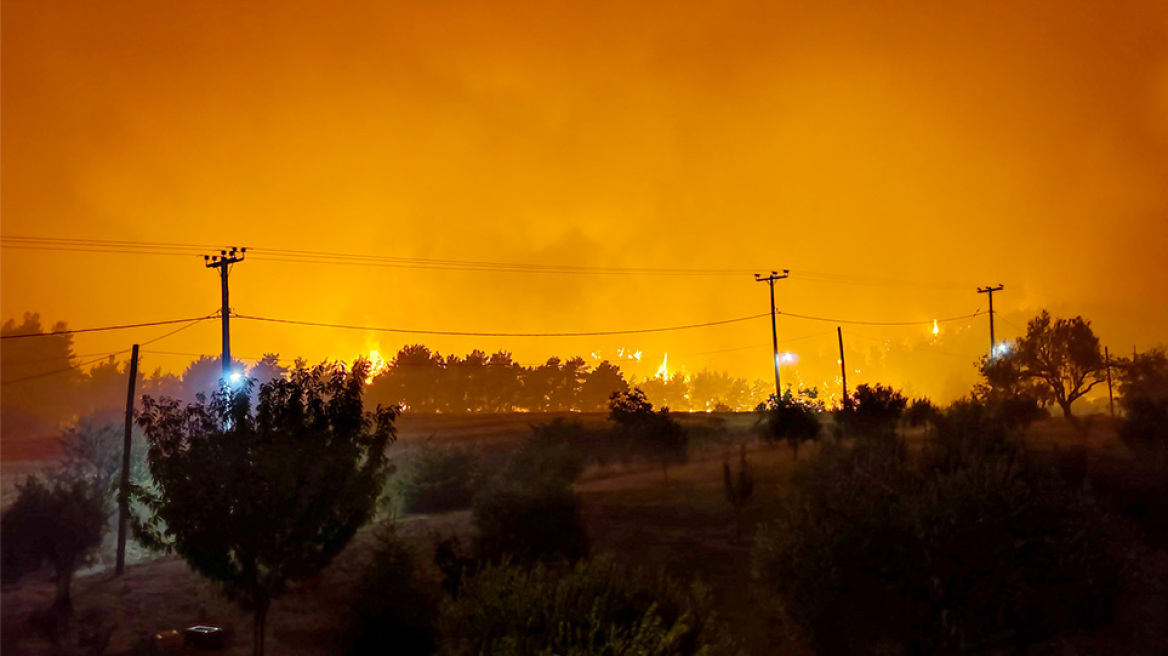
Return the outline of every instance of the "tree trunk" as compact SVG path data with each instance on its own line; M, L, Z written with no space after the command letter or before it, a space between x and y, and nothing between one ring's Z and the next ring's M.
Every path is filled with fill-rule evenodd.
M253 638L253 656L263 656L264 652L264 642L266 622L266 617L268 610L269 602L260 602L257 605L254 615Z
M668 480L668 473L667 469L668 465L663 463L662 468L664 480L667 484Z
M71 568L62 568L57 570L56 583L56 594L53 606L57 611L71 612L72 608L70 591L73 572Z
M1071 410L1072 401L1068 400L1064 401L1059 399L1058 403L1063 412L1064 417L1068 420L1073 421L1074 417Z

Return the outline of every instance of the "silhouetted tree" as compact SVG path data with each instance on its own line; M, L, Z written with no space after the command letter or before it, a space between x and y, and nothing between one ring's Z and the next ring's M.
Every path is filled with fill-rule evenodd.
M671 417L668 410L654 412L653 407L647 400L642 390L635 388L630 391L612 393L609 402L609 418L616 424L615 431L617 439L637 445L655 462L661 466L664 478L668 481L668 466L672 464L684 464L687 460L687 436L683 427Z
M230 596L255 613L254 652L262 655L265 617L272 601L282 595L288 581L309 578L325 567L371 517L389 467L385 451L393 443L395 410L383 408L364 413L361 393L370 364L361 359L349 370L337 364L294 370L287 380L275 380L260 388L258 405L253 414L247 384L235 389L225 387L208 402L185 406L172 399L145 399L138 421L149 441L148 461L155 486L137 489L136 494L156 515L135 523L135 533L146 546L177 551L196 571L222 584Z
M272 353L266 353L263 357L250 368L247 373L248 377L254 380L256 386L261 386L274 380L282 379L289 373L289 368L282 365L278 354Z
M56 574L56 593L53 610L58 616L66 616L72 612L70 588L73 575L93 554L101 543L107 523L106 492L96 480L64 469L56 469L43 474L30 476L18 488L17 498L0 519L2 574L5 582L14 583L24 575L38 569L47 561Z
M5 436L20 434L31 437L43 437L54 432L57 427L71 420L78 412L75 393L84 378L83 374L76 366L71 334L9 339L5 339L0 350L0 382L3 386L3 394L0 398L0 423L4 424ZM21 324L9 319L0 329L0 335L7 337L38 335L68 329L64 322L55 323L47 332L41 325L39 314L25 313Z
M1017 377L1024 381L1033 381L1059 405L1067 419L1073 418L1071 407L1074 401L1086 394L1096 385L1105 382L1107 369L1099 342L1088 322L1079 317L1071 319L1055 319L1045 310L1028 323L1027 334L1016 342L1008 353L985 361L982 370L988 379Z
M1130 446L1138 450L1159 451L1160 458L1168 458L1168 355L1162 349L1136 355L1121 367L1120 386L1121 404L1125 412L1125 419L1119 430L1120 437Z
M837 423L846 431L862 437L887 437L893 435L897 424L907 404L907 399L898 391L890 386L861 384L849 395L842 407L832 411Z
M723 474L726 497L735 510L736 539L741 542L743 530L742 511L753 495L754 484L752 472L745 456L745 444L741 444L740 449L740 461L737 476L733 476L728 456L724 460Z
M221 357L204 355L191 363L184 371L182 375L183 400L190 402L196 401L201 394L204 398L209 398L219 390L223 373ZM232 371L246 372L246 366L241 361L232 360Z
M817 399L818 393L815 388L807 390L801 389L796 395L789 387L781 397L770 396L758 425L763 439L774 442L785 441L791 446L794 458L797 459L798 449L802 443L818 439L821 428L818 416L824 409L822 402Z
M581 389L581 409L587 411L604 411L610 397L614 394L627 391L629 387L618 367L606 360L598 365L588 376Z

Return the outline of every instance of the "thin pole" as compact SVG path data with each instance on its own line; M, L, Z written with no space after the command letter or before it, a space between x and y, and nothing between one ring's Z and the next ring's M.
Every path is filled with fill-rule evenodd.
M231 370L230 338L229 319L230 314L229 295L229 269L230 265L243 261L247 248L231 248L230 251L222 250L218 256L204 256L205 268L218 268L221 279L221 291L222 305L221 309L222 331L222 379L226 381L230 380Z
M229 271L227 266L220 266L222 301L221 317L222 321L222 379L229 380L231 363L230 346L230 337L229 318L230 314L229 295L229 286L228 281Z
M125 423L121 476L119 494L119 510L115 576L120 576L124 572L127 531L131 458L132 442L132 426L134 406L134 393L137 374L137 367L139 351L139 344L134 344L132 348L129 376Z
M1004 285L999 284L995 287L986 287L977 289L977 293L987 293L989 297L989 311L990 333L990 349L989 356L991 360L996 356L994 351L996 344L994 329L993 292L1004 290Z
M1114 400L1112 383L1111 366L1109 351L1108 347L1105 347L1105 358L1107 370L1107 380L1109 396L1109 409L1111 418L1115 416L1114 407Z
M769 276L763 277L759 274L755 274L755 280L758 282L769 282L770 292L773 356L773 361L775 373L776 393L776 401L782 396L779 367L780 363L777 338L776 309L774 291L774 282L777 280L787 278L789 274L788 270L783 270L781 275L776 271L772 271Z
M845 408L849 405L846 376L846 369L842 336L842 327L837 326L837 333L839 345L839 358L841 371L842 387L842 403Z

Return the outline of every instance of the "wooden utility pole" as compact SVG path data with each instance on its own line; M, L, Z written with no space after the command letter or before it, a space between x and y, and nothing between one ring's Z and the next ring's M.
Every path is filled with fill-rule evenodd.
M125 563L125 553L128 512L132 440L132 427L134 407L134 394L136 381L139 350L139 344L133 344L130 365L126 411L121 476L119 492L119 509L115 577L123 574Z
M999 284L995 287L989 286L977 289L977 293L987 293L989 297L989 310L990 332L990 354L989 356L991 360L995 358L995 350L996 342L994 332L994 321L993 298L993 293L1004 289L1003 284Z
M780 364L777 340L776 312L774 290L774 282L788 277L789 271L784 269L781 275L776 271L772 271L769 276L764 277L760 274L755 274L755 280L758 282L768 282L770 287L770 305L771 309L773 354L776 389L776 401L781 398L782 393L781 389L779 368Z
M1109 409L1111 418L1115 416L1114 407L1114 402L1111 371L1111 362L1108 347L1105 347L1105 362L1107 369L1107 380L1109 396Z
M842 389L843 393L841 403L846 409L849 405L848 389L846 379L846 369L842 336L842 327L837 326L837 333L839 345L839 360L841 369Z
M228 277L230 265L243 261L247 248L232 248L228 250L221 250L219 255L211 256L204 256L206 268L219 268L221 280L222 306L221 312L222 322L222 380L230 380L231 372L231 364L229 318L230 314Z

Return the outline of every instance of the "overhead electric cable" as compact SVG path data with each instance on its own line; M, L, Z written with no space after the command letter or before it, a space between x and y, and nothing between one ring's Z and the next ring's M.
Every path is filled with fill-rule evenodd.
M779 316L784 316L808 320L857 325L886 326L902 326L931 325L935 322L940 323L956 321L966 319L970 319L978 316L980 312L976 312L972 314L933 320L901 322L887 322L852 320L820 317L786 312L778 312Z
M71 329L36 333L0 336L0 339L17 339L43 337L106 331L138 328L200 321L217 316L218 312L204 317L190 318L141 323L78 329Z
M442 258L405 257L249 246L248 254L258 261L310 264L324 264L430 270L477 271L483 272L576 275L715 276L741 276L761 268L709 268L601 266L556 264L538 264ZM194 257L220 248L210 244L19 236L0 236L0 246L14 249ZM949 281L920 281L794 269L792 279L813 282L841 284L913 286L937 288L965 288L972 284Z
M130 352L133 348L129 348L106 354L98 358L72 366L6 381L0 385L8 385L46 377L82 368L103 361L120 354ZM169 337L193 326L216 315L210 315L205 317L189 320L189 324L142 343L138 346L148 345Z
M509 337L528 338L601 336L668 332L716 326L742 322L765 317L770 314L759 314L723 320L693 324L652 328L600 331L546 332L513 333L507 332L429 330L366 326L261 317L241 314L233 314L234 318L284 324L380 332L450 336L487 337Z

